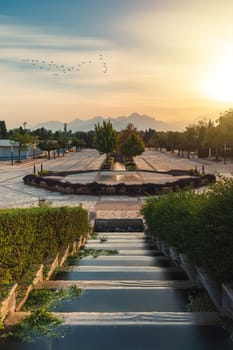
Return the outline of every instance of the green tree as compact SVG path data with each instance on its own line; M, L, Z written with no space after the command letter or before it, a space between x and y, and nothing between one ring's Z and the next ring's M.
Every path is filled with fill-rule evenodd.
M129 124L125 130L122 130L118 137L117 142L117 148L119 153L123 155L123 157L130 159L131 159L135 156L139 155L144 152L145 148L145 146L139 134L132 124Z
M51 151L55 151L59 146L58 147L58 142L56 140L52 139L48 139L46 140L40 141L38 145L38 146L42 151L46 151L48 154L48 159L52 158L51 157Z
M30 135L27 131L23 132L22 129L14 129L11 135L11 139L16 142L17 142L18 152L18 160L20 163L21 159L21 154L22 150L26 150L30 144L36 143L38 142L38 138L35 136Z
M110 121L103 121L102 126L100 123L96 124L95 123L95 128L94 145L95 147L101 154L106 153L107 160L109 158L109 154L115 149L116 145L116 139L117 135L115 130L114 130L112 125Z
M6 125L4 120L1 121L0 119L0 138L2 139L6 139L8 136Z
M158 132L152 136L150 142L151 146L155 148L160 148L161 151L163 147L164 148L167 148L168 138L166 132Z
M71 133L69 132L67 132L66 127L64 127L64 131L56 131L54 135L54 138L57 142L56 147L58 150L59 153L60 148L63 149L63 156L65 152L69 147L69 146L71 139Z
M218 122L219 123L218 128L221 135L222 140L222 144L224 148L223 154L224 152L224 158L226 155L226 150L229 149L231 150L231 156L233 153L233 109L231 109L220 115Z
M85 144L85 140L77 137L76 135L73 135L71 140L72 144L71 142L72 146L74 146L76 149L76 151L81 148L84 148L86 143Z
M225 144L224 143L223 138L221 132L221 128L218 126L216 126L216 127L212 125L212 126L208 128L206 135L205 141L207 146L215 151L215 155L217 162L219 159L219 155L221 147Z

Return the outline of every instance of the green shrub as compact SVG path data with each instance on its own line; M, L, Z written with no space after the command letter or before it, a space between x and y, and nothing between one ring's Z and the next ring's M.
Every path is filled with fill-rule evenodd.
M72 300L79 296L82 292L83 291L75 286L77 285L71 285L70 287L63 289L51 290L53 289L35 289L30 293L26 303L24 306L24 310L27 311L34 311L41 308L41 305L43 305L43 308L47 310L47 311L52 309L55 306L59 304L64 300Z
M50 257L55 257L58 252L64 247L76 240L83 234L87 233L88 229L88 218L87 211L79 207L70 208L66 207L60 208L41 208L21 209L5 210L0 212L0 277L1 283L12 283L20 281L29 268L36 264L41 264Z
M196 194L193 190L184 191L170 192L158 198L149 198L143 206L141 211L145 218L149 231L160 238L167 241L171 245L176 246L179 252L186 253L192 262L198 265L207 267L218 281L233 281L233 253L233 234L232 230L233 224L233 180L225 180L213 186L209 192L201 194Z
M63 320L57 317L45 309L41 308L42 309L37 309L24 318L20 325L18 330L15 335L19 338L25 342L32 342L38 339L43 336L45 337L45 341L48 349L51 349L50 339L55 337L59 337L59 329L58 327L62 324Z

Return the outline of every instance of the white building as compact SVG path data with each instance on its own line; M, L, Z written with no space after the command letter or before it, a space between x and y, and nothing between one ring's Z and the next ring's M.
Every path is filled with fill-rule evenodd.
M0 139L0 161L7 160L12 160L16 161L19 160L19 144L18 142L7 139ZM37 157L41 154L41 150L32 144L26 146L26 148L24 147L21 148L20 157L22 159Z

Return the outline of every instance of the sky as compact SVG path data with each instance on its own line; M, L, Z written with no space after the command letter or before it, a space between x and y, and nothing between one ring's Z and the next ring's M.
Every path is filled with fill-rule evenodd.
M191 123L210 116L216 116L232 107L233 99L232 83L233 79L233 0L190 0L19 0L0 0L0 120L5 120L8 127L17 127L26 122L31 125L53 120L68 122L76 118L87 119L95 116L114 117L135 112L148 115L168 123Z

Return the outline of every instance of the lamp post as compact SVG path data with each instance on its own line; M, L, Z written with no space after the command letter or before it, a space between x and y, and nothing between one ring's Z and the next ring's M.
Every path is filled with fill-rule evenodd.
M13 167L13 155L15 142L12 140L10 141L11 149L11 164Z
M227 146L225 142L224 147L224 164L226 164L226 156Z
M34 143L33 145L33 161L35 158L35 151L36 147Z

